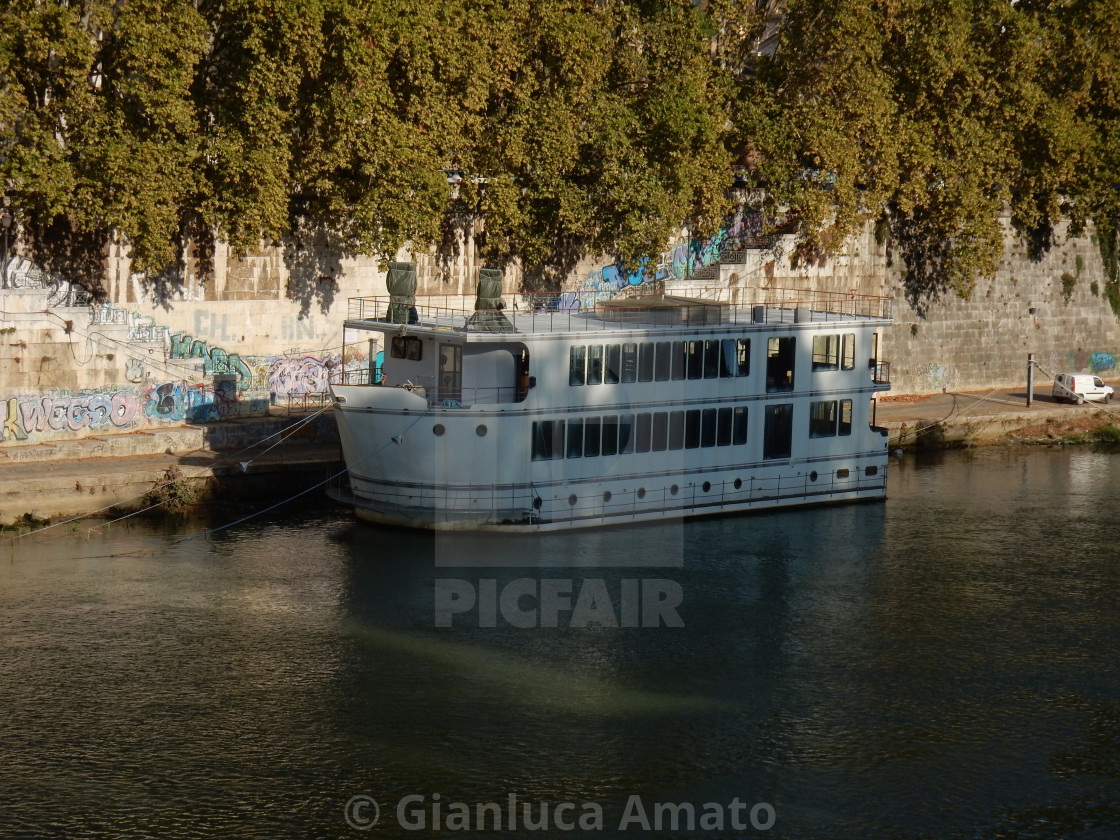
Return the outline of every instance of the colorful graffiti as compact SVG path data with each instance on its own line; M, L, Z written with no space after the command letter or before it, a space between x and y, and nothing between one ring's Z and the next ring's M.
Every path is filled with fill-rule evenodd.
M1100 352L1091 354L1089 362L1089 369L1094 373L1099 373L1107 371L1112 371L1117 369L1117 362L1116 358L1113 354L1105 352Z
M761 237L764 222L760 214L746 214L727 223L714 236L701 240L692 240L660 254L655 264L639 266L636 270L629 270L619 265L610 265L590 272L584 283L582 291L615 292L625 287L687 279L690 274L721 259L726 248L744 245Z
M252 386L252 373L247 365L238 354L231 354L223 348L213 347L207 342L182 333L175 333L170 336L170 359L202 359L205 376L233 375L238 377L238 388L243 391Z
M268 413L268 402L264 399L243 399L234 382L218 380L213 387L202 383L168 382L155 385L146 391L143 414L152 421L193 422L214 422L235 417L262 416Z
M280 396L301 396L326 393L329 389L328 381L330 374L341 366L342 362L341 356L337 356L319 359L309 355L299 358L279 358L270 363L267 373L267 380L270 393L274 398Z
M138 414L138 397L132 390L117 390L109 392L96 392L76 394L28 395L11 396L0 403L0 440L26 440L34 433L57 432L75 432L108 428L114 430L130 427Z

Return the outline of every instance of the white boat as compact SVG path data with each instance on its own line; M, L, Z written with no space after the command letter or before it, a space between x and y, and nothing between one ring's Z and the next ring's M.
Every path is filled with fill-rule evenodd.
M389 278L390 298L352 298L345 328L385 355L380 369L353 371L336 374L331 386L351 491L343 496L362 518L379 523L440 530L543 531L760 510L786 506L885 498L888 433L875 425L875 395L889 389L889 364L877 359L880 333L890 324L889 298L769 289L699 289L623 297L591 292L501 300L501 273L484 270L478 296L416 296L412 264L393 263Z

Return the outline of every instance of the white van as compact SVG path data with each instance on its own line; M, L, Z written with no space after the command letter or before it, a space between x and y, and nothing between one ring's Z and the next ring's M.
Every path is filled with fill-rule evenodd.
M1055 377L1052 394L1056 400L1080 404L1086 401L1109 401L1113 394L1113 388L1105 384L1100 377L1086 374L1074 374L1064 373Z

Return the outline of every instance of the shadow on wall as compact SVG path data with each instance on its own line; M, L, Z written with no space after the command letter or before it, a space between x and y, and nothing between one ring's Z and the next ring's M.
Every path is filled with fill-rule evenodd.
M299 318L309 315L313 304L317 304L321 313L327 314L332 306L339 287L338 278L342 272L341 259L353 255L337 235L319 231L307 237L291 239L285 242L283 255L289 274L287 286L287 297L300 305Z

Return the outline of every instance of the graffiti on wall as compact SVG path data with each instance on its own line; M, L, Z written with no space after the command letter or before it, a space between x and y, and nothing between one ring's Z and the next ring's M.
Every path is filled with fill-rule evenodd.
M231 354L225 349L212 346L206 341L181 333L171 334L169 358L174 359L202 359L205 376L232 375L238 377L238 388L243 391L252 386L252 373L239 354Z
M204 383L167 382L158 384L148 389L144 396L143 414L152 421L185 422L212 422L237 417L267 415L267 399L242 399L235 384L228 380L217 380L212 387Z
M53 393L45 396L40 394L8 396L0 405L2 440L26 440L36 433L60 433L102 429L123 430L132 426L138 415L139 404L136 393L130 390L121 390L72 394Z
M670 250L661 253L654 263L643 265L632 271L618 265L610 265L590 272L583 285L583 291L596 292L615 292L629 286L685 280L694 272L723 258L724 250L730 247L740 247L759 238L762 234L763 220L761 214L753 213L743 215L724 225L711 237L680 244Z
M1117 368L1117 361L1115 355L1105 352L1099 352L1091 354L1089 362L1089 368L1092 373L1099 373L1109 371L1115 371Z

